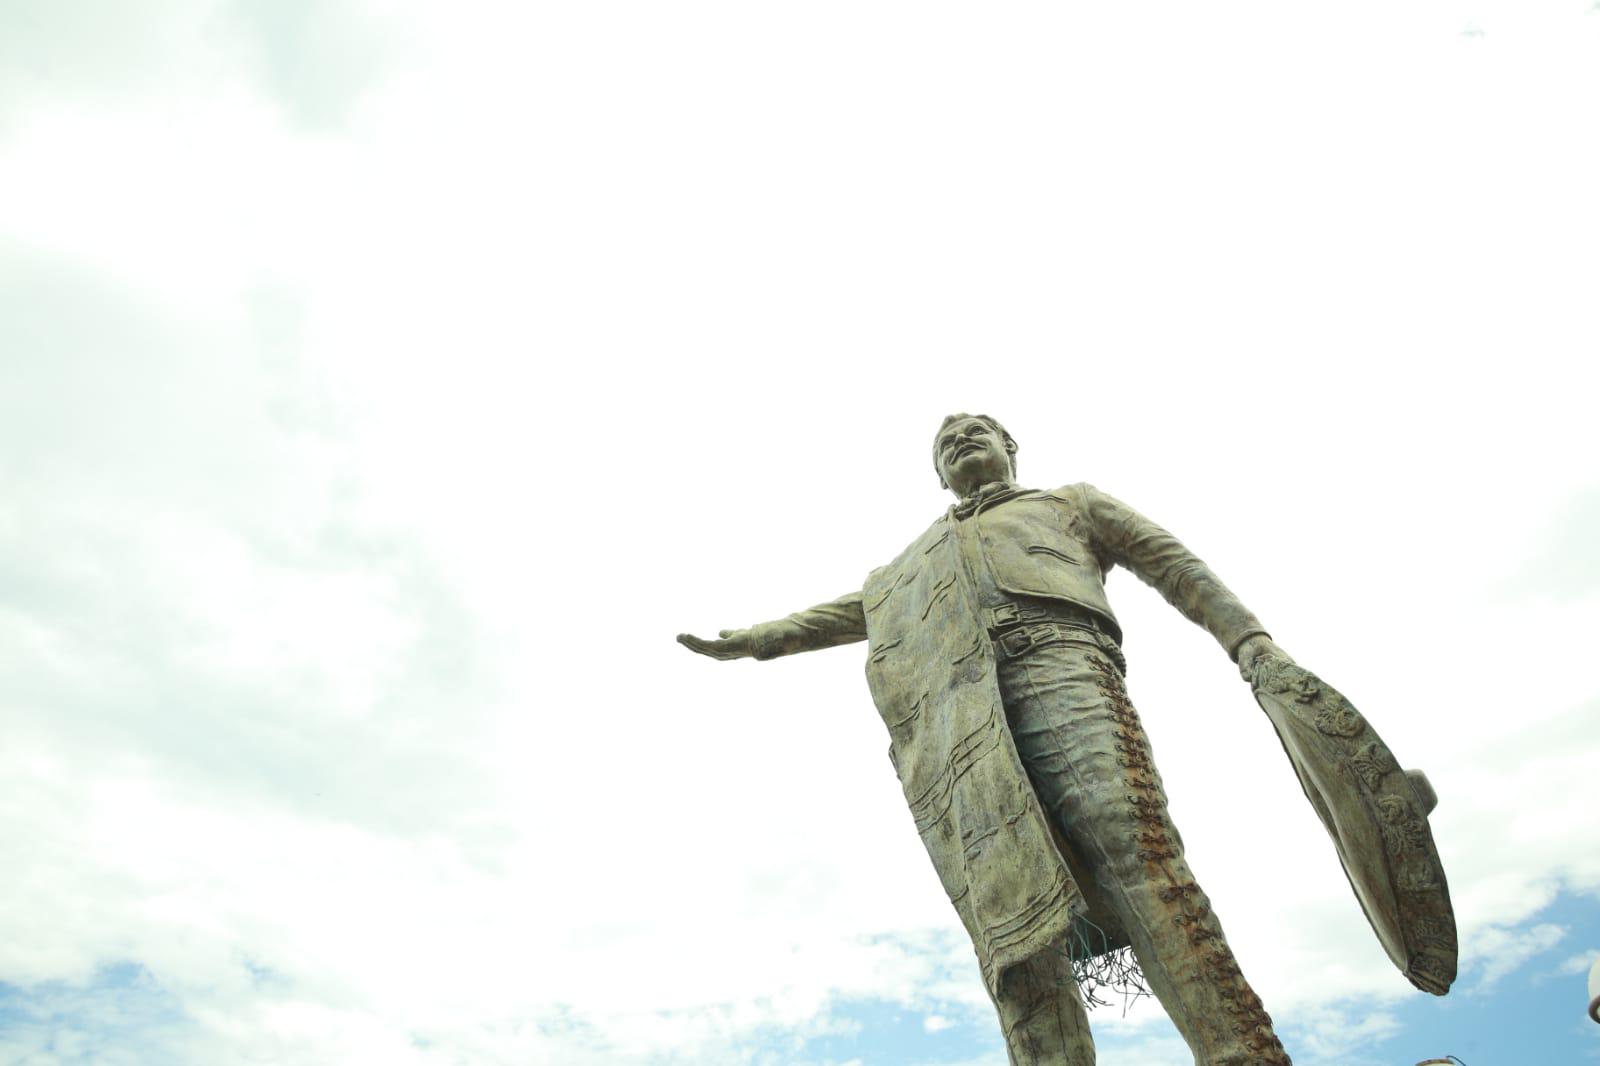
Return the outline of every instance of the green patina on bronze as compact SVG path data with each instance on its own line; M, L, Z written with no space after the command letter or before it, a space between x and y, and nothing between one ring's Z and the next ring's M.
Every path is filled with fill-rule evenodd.
M1127 972L1116 960L1129 949L1201 1064L1288 1063L1268 1016L1237 966L1208 901L1188 870L1150 747L1124 686L1119 624L1105 596L1104 577L1114 564L1130 570L1218 640L1250 682L1337 847L1359 899L1389 953L1416 986L1442 995L1455 976L1456 941L1448 894L1425 818L1433 797L1422 775L1404 770L1344 698L1288 658L1238 599L1176 538L1126 505L1084 483L1038 492L1014 484L1016 441L988 416L951 415L934 438L934 467L958 501L890 564L873 571L858 592L711 641L680 634L680 643L712 658L768 658L866 640L868 686L890 736L890 754L912 816L944 889L968 931L1015 1063L1093 1062L1079 985L1087 978Z

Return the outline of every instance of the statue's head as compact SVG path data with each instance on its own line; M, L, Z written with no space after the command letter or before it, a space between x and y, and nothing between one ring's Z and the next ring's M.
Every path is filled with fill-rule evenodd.
M933 459L942 486L961 498L987 482L1014 479L1017 444L998 421L986 415L958 413L946 417L936 435L933 447Z

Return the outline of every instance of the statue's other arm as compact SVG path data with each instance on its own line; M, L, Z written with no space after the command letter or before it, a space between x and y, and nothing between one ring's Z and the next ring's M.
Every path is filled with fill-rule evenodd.
M1252 654L1275 647L1262 624L1198 557L1169 532L1120 501L1088 485L1082 485L1083 501L1097 547L1109 561L1122 565L1155 589L1187 618L1209 631L1233 658L1245 665L1239 653L1249 644Z
M861 592L856 591L776 620L757 624L746 630L722 630L718 641L709 641L686 634L679 635L678 641L696 652L721 659L751 657L761 660L866 640L867 633Z

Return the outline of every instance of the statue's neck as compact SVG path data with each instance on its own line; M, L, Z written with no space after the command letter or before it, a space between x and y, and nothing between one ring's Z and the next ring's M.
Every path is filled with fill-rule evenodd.
M953 506L953 513L959 518L968 517L985 506L992 499L1008 496L1022 490L1013 482L1003 479L983 483L961 497L958 503Z
M975 502L987 496L1016 487L1015 483L1007 479L999 479L985 482L975 487L961 498L962 503Z

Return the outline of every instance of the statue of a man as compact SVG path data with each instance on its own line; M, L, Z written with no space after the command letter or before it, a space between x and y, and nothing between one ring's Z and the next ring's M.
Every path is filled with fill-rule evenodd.
M1112 565L1125 566L1216 639L1248 678L1263 655L1287 662L1255 616L1177 539L1123 503L1083 483L1044 492L1015 484L1016 443L997 421L983 414L946 417L933 442L934 467L958 501L892 563L871 573L862 591L713 640L681 635L684 646L718 659L762 659L867 640L869 685L892 739L891 755L918 828L941 880L972 940L1014 1064L1090 1064L1095 1056L1072 963L1129 944L1146 979L1191 1048L1199 1065L1288 1064L1269 1017L1227 948L1220 923L1190 871L1142 725L1125 689L1120 628L1105 595L1104 577Z

